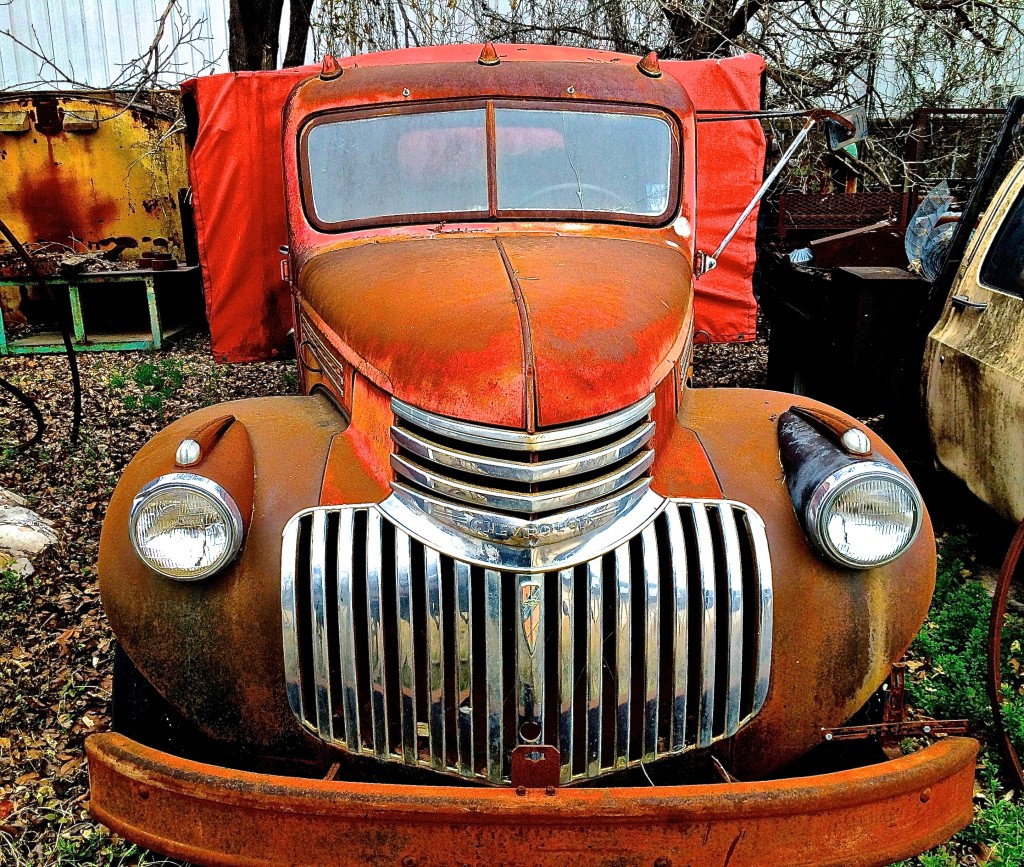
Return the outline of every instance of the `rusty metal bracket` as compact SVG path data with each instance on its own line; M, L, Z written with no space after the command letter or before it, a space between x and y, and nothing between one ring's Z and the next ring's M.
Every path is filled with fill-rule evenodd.
M882 720L884 724L900 723L906 721L905 684L905 676L907 669L906 663L900 662L894 665L884 688L886 696Z
M969 726L969 720L960 719L956 720L917 720L854 726L843 726L831 728L821 727L822 739L827 742L865 739L875 737L881 738L934 737L941 735L959 735L967 733Z
M515 748L511 755L511 785L516 788L542 788L547 789L557 787L559 783L560 767L560 754L556 747L544 745L523 745Z
M965 719L949 720L908 720L905 701L905 679L907 665L901 662L894 665L887 681L882 688L885 698L882 710L882 723L872 724L821 728L822 739L827 742L877 738L881 743L883 750L892 758L902 754L897 743L900 739L908 737L924 737L935 738L941 735L966 734L969 728L969 721Z
M888 678L882 689L884 696L884 705L882 711L882 723L886 725L900 724L906 721L907 717L905 686L905 677L907 669L906 663L900 662L895 664L891 670ZM902 755L902 750L899 744L900 737L892 733L884 733L879 736L881 748L888 758L894 759Z

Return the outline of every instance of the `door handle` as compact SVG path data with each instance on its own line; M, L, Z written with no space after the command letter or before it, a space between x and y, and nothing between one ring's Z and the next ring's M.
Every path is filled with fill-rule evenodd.
M956 294L951 297L951 303L954 309L959 310L963 310L967 309L979 311L985 310L988 306L987 302L972 301L968 296L961 294Z

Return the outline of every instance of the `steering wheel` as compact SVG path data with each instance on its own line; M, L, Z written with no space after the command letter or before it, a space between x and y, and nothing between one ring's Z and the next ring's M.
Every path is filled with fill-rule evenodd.
M523 200L522 205L525 206L546 195L566 190L571 190L575 193L584 191L605 196L611 204L620 209L625 209L629 203L619 194L612 190L595 184L566 182L546 186L533 192ZM595 208L587 208L581 204L581 210L599 210Z

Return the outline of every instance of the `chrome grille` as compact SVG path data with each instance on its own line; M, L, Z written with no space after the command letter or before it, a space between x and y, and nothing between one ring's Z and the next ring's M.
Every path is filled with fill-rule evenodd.
M390 432L396 448L390 463L400 480L395 487L410 486L416 491L447 500L501 512L532 516L545 515L617 497L635 497L649 486L647 475L655 455L649 446L655 428L649 414L655 403L653 395L612 415L578 424L531 433L468 423L428 413L397 400L391 401L396 421Z
M550 572L505 571L451 557L408 535L377 506L322 507L295 515L283 532L282 595L285 674L290 705L307 729L326 742L355 753L499 784L509 782L511 750L520 745L549 744L560 750L562 781L568 783L698 748L731 736L762 708L769 684L772 632L771 571L763 523L752 509L732 502L669 500L635 536L600 556Z

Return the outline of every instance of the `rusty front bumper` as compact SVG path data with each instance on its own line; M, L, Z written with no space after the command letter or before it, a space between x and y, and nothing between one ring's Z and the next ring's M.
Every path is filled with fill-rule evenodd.
M353 863L422 865L439 864L532 864L701 865L881 865L923 851L971 822L976 741L949 737L909 756L844 772L775 781L653 788L522 790L390 785L316 781L233 771L185 760L145 747L119 734L99 734L87 741L93 817L130 839L163 853L207 864L300 864Z

